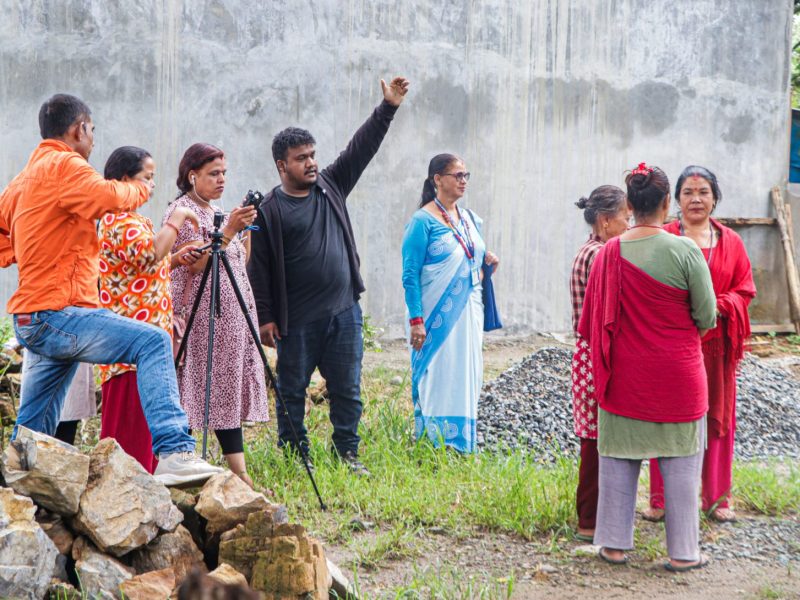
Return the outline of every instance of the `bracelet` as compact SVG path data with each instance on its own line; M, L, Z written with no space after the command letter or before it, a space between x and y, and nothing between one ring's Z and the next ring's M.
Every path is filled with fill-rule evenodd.
M423 325L425 320L421 317L416 317L411 319L410 318L409 322L411 326L419 325Z
M226 244L230 245L232 240L224 235L222 235L222 239Z
M168 221L164 223L166 224L165 225L172 228L175 232L177 237L178 234L179 236L180 231L179 230L175 225Z

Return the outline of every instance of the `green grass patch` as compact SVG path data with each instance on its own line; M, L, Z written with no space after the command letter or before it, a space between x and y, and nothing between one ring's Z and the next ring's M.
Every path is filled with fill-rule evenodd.
M395 600L420 600L424 599L447 600L460 600L468 598L478 600L503 600L511 598L514 586L514 576L494 577L487 573L465 572L455 568L448 566L416 569L409 582L395 592Z
M739 505L756 512L771 516L783 516L787 514L800 512L800 467L797 463L772 461L766 463L749 462L745 463L735 463L733 471L733 495Z
M563 458L552 465L539 463L535 454L524 452L488 452L465 456L414 439L413 418L407 374L379 368L365 375L362 391L365 406L361 429L361 458L373 474L369 479L355 478L334 456L330 448L330 428L327 411L322 407L313 408L307 420L317 483L329 510L325 513L319 511L310 483L300 464L286 459L272 439L261 438L250 442L248 450L249 470L257 483L274 490L279 501L287 504L291 515L313 530L322 531L329 538L347 542L350 536L347 525L354 518L376 521L399 536L431 526L443 528L457 536L474 527L514 533L528 539L547 532L562 532L574 524L575 489L577 481L577 467L573 459ZM390 380L398 374L404 377L402 385L391 385Z

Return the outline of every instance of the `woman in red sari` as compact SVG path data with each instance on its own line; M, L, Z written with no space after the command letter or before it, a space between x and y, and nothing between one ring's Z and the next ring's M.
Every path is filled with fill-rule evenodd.
M735 513L729 505L729 495L731 487L734 440L736 424L736 368L744 353L744 343L751 333L747 307L756 294L750 262L741 239L734 231L713 219L711 215L722 197L716 176L704 167L690 165L681 173L676 186L676 196L680 209L680 219L665 226L665 230L675 235L687 237L695 241L702 251L709 266L716 296L718 319L717 326L702 338L703 357L708 381L709 401L707 444L702 473L702 509L709 513L709 517L718 521L735 521ZM644 519L659 521L664 517L664 487L658 464L654 461L651 465L650 509L643 514Z

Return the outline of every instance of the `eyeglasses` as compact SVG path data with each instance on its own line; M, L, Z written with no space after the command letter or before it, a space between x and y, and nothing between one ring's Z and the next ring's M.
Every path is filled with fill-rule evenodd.
M470 172L457 172L455 173L444 173L440 176L452 176L458 181L462 181L467 182L470 178Z

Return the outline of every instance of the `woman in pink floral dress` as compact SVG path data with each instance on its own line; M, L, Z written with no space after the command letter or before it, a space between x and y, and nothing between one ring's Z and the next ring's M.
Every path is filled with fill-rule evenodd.
M583 211L584 220L593 228L589 238L580 248L573 262L570 286L573 309L573 327L576 337L576 349L572 362L574 432L581 440L581 455L576 505L579 520L577 538L586 541L592 541L594 534L598 496L597 410L592 379L592 371L588 345L576 332L580 318L587 284L592 263L598 252L608 240L621 234L627 230L630 214L623 190L615 186L603 185L594 190L588 198L581 198L575 205Z
M221 314L215 317L214 349L208 427L214 431L231 470L252 486L244 461L242 427L242 421L266 421L268 417L266 384L263 365L225 270L220 268L220 302ZM216 207L211 202L220 198L224 190L226 163L224 154L220 149L208 144L193 144L185 153L180 163L177 183L182 195L168 207L165 222L176 209L189 208L198 215L200 225L197 231L187 225L181 228L173 249L177 250L187 244L210 241ZM177 371L182 405L187 414L190 428L202 429L204 425L205 387L208 344L210 278L189 335L184 365ZM226 216L222 229L224 248L254 324L258 327L255 303L246 272L246 264L249 252L249 233L244 229L255 220L255 208L236 207ZM197 294L203 270L208 260L207 256L188 267L178 267L172 271L173 302L175 314L188 317Z

